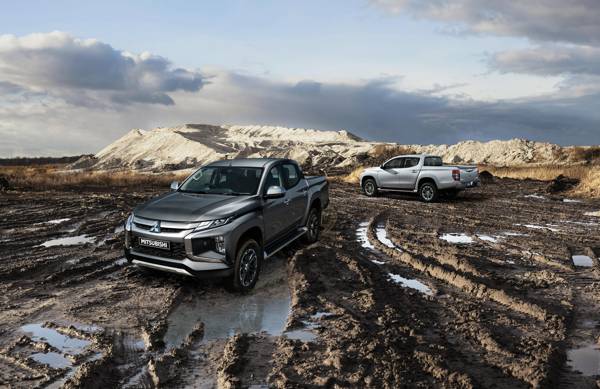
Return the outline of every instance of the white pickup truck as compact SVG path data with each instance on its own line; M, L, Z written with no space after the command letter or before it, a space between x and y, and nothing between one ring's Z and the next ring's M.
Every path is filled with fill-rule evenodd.
M388 160L379 167L366 168L360 177L360 184L363 191L367 196L375 196L381 191L394 191L418 193L419 197L425 202L432 202L436 201L440 193L453 198L462 190L480 185L478 167L472 166L444 165L441 157L430 155L401 155Z

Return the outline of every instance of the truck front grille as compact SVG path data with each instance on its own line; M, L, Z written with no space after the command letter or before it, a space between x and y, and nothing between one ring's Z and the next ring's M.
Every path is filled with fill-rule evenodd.
M183 243L170 242L170 250L166 250L148 247L140 246L137 239L132 239L132 248L137 252L141 254L145 254L160 257L172 259L182 260L186 258L185 247Z

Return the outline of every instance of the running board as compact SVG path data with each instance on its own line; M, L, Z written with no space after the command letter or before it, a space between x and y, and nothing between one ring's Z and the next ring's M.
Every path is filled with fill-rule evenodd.
M303 227L299 229L297 233L290 238L285 240L282 244L276 246L276 248L269 252L266 249L264 252L264 259L268 258L272 256L293 242L308 232L308 228L307 227Z
M404 189L386 188L382 187L377 189L384 191L403 192L406 193L416 193L419 191L415 189Z

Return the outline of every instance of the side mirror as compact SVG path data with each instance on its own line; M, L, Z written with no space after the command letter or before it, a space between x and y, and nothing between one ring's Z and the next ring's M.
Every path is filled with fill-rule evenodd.
M179 182L177 181L173 181L170 186L170 189L173 191L177 191L179 187Z
M284 188L280 186L270 186L267 190L265 197L266 198L268 199L272 199L284 197L286 192Z

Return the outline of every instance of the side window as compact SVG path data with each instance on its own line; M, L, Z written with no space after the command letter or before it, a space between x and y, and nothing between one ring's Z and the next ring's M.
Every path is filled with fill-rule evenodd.
M268 173L266 180L265 191L270 187L273 186L283 186L283 183L281 179L280 168L281 167L277 166L271 169Z
M425 166L443 166L443 162L441 158L439 157L426 157L424 163Z
M388 161L384 166L385 169L391 169L400 168L404 167L404 162L405 158L395 158L395 159Z
M292 164L282 164L282 176L285 189L290 189L297 185L300 180L299 172L296 166Z
M404 167L407 168L413 167L418 165L420 160L419 158L406 158L405 164Z

